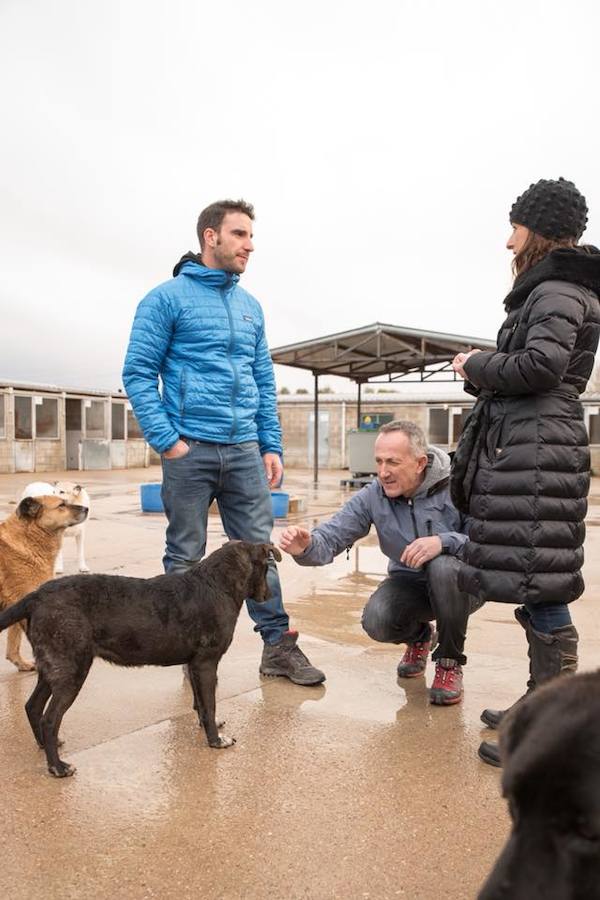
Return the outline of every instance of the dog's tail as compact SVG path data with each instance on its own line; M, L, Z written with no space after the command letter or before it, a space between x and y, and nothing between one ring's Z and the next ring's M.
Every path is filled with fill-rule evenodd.
M37 594L35 591L28 594L19 601L0 612L0 631L4 630L10 626L19 622L25 620L29 623L31 613Z

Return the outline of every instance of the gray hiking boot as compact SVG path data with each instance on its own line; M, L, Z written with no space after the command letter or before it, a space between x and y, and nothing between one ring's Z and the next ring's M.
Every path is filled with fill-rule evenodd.
M276 644L264 644L263 652L260 667L260 673L269 676L281 676L289 678L294 683L305 686L321 684L325 679L325 674L313 666L297 645L298 631L286 631Z

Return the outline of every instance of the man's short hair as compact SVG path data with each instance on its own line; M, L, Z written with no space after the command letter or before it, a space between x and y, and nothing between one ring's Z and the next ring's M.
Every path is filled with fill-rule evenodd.
M241 199L239 200L226 200L218 201L208 206L200 213L197 224L197 233L201 249L204 249L204 231L208 228L218 231L222 224L224 218L228 213L237 212L245 214L252 220L255 218L253 205Z
M428 443L423 429L415 423L409 420L395 420L381 426L379 430L379 434L399 431L406 435L409 440L410 446L414 456L417 457L428 454Z

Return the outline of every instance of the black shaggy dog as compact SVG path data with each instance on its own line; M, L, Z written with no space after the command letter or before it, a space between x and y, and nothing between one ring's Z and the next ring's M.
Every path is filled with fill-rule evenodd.
M503 794L507 797L513 822L512 832L502 853L479 895L480 900L600 900L600 671L560 679L536 690L513 710L503 723L500 734L500 748L503 761Z
M219 734L215 718L215 694L218 662L230 645L242 603L248 597L260 602L270 598L266 577L269 562L274 558L280 561L282 556L273 545L231 541L183 574L163 575L148 579L108 575L78 575L50 581L0 614L0 631L18 621L27 621L27 634L35 654L38 682L25 707L36 740L45 751L50 773L60 778L74 774L75 769L58 757L58 733L62 718L79 693L96 655L120 666L167 665L188 664L195 708L211 748L230 747L235 741Z

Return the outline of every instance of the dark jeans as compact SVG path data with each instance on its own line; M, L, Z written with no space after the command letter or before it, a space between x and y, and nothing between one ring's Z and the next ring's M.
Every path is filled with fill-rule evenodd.
M163 482L161 495L168 520L166 547L163 563L166 573L182 572L203 558L206 547L208 510L211 503L216 498L225 532L230 539L270 543L273 524L271 498L262 459L256 441L237 444L218 444L189 440L190 451L180 459L162 459ZM248 611L264 641L270 644L276 643L289 627L289 618L283 606L280 582L275 564L270 562L267 579L272 595L270 600L260 604L249 598L247 602Z
M530 617L531 624L535 630L541 633L548 634L558 628L573 624L567 604L555 604L543 606L531 604L525 604L525 607Z
M362 625L367 634L376 641L411 644L429 639L429 621L436 619L439 638L439 644L432 656L434 660L445 658L456 660L461 664L466 664L466 657L463 652L469 615L481 607L484 603L458 590L457 576L461 563L456 557L441 555L427 564L424 570L393 575L385 579L369 600L363 611Z

